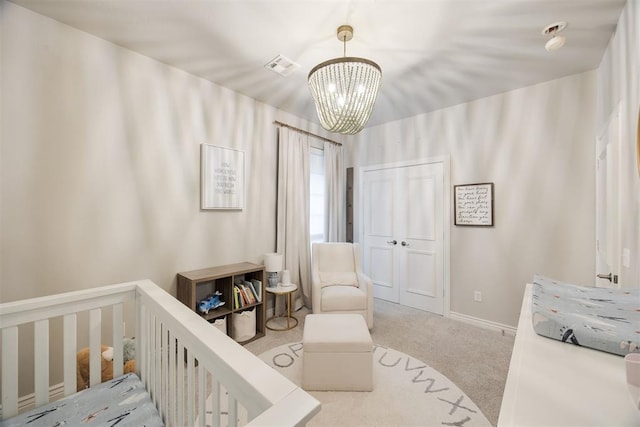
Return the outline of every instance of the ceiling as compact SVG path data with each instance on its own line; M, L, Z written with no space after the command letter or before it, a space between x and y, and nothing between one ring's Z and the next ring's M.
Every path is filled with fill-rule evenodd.
M346 46L348 56L364 57L377 62L382 68L383 80L369 126L408 117L533 84L597 68L627 0L380 0L356 1L188 0L11 0L17 4L117 44L171 65L318 124L315 108L306 84L308 70L322 61L343 55L343 47L336 37L337 26L348 24L354 27L354 38ZM547 52L543 47L549 37L541 34L543 27L558 21L568 21L568 26L562 33L567 39L566 46L554 53ZM283 77L263 66L280 53L301 66L289 77Z

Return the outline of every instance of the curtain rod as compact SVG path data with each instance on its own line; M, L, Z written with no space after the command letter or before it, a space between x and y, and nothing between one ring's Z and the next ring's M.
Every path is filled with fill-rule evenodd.
M307 131L275 120L273 123L279 126L288 128L302 133L306 135L312 136L319 139L342 146L342 143L338 142L332 140L313 133Z

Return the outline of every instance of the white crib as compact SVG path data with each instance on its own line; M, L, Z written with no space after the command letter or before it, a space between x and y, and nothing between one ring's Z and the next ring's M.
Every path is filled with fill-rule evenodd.
M216 328L212 327L199 316L149 280L144 280L0 304L0 322L2 345L1 373L2 377L2 419L12 417L25 408L47 404L57 389L65 396L76 393L76 366L78 313L89 312L90 383L100 383L100 351L103 310L111 310L114 354L114 377L122 374L122 346L124 312L134 306L136 321L136 354L137 372L165 424L169 426L205 426L205 408L213 414L212 425L236 426L239 410L245 416L249 426L266 425L291 426L303 425L320 410L320 403ZM19 326L33 323L34 339L34 394L18 397L18 360L25 357L19 351ZM49 385L50 318L63 317L63 384ZM224 421L220 409L221 402L228 405L228 416ZM220 396L221 386L227 390L229 396Z

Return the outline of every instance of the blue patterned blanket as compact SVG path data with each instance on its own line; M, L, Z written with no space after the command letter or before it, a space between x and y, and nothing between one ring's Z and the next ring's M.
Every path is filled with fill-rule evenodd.
M126 374L117 378L71 395L65 398L39 407L6 420L0 421L0 427L19 426L45 426L49 427L62 426L76 426L85 424L114 427L131 426L141 426L152 427L164 425L143 384L135 374Z
M640 289L613 289L582 286L557 281L535 274L533 282L532 318L534 330L537 334L564 342L570 343L624 356L632 352L640 352Z

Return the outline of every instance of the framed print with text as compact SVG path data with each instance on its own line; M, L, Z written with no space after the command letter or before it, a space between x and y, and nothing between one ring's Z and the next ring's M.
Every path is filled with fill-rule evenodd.
M477 184L454 185L454 224L460 226L494 226L494 217L493 210L494 198L493 193L494 187L494 183L481 183Z
M201 144L201 209L243 209L245 198L245 176L244 155L243 151L205 144Z

